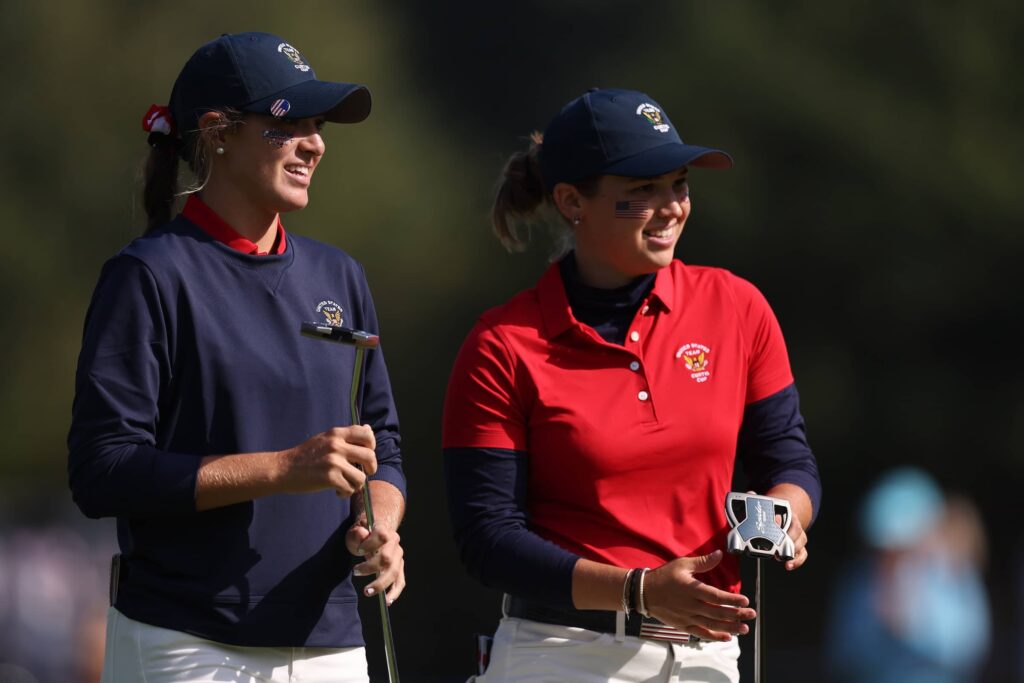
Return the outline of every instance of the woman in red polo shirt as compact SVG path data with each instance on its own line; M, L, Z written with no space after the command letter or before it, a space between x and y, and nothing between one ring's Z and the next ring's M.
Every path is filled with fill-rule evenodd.
M590 91L566 105L525 153L514 154L505 169L492 212L496 233L510 250L523 246L513 224L549 207L565 226L565 254L535 286L482 316L465 341L453 369L446 398L443 440L451 517L462 558L472 575L507 594L485 681L609 680L619 681L738 680L738 635L756 615L740 591L736 557L723 554L728 527L723 508L738 455L754 490L791 502L796 557L785 566L792 571L807 561L806 532L821 499L817 466L807 443L783 338L771 309L755 287L725 270L687 265L674 259L674 249L691 209L687 178L690 167L728 168L733 160L722 151L684 144L659 104L641 92L608 89Z

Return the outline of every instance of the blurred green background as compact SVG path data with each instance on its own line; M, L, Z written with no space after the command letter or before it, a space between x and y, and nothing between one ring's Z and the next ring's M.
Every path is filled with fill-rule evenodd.
M404 536L410 586L393 612L403 676L408 680L460 680L474 670L472 634L494 629L499 596L465 577L450 538L441 482L440 415L447 374L462 338L482 310L533 284L547 264L548 243L541 237L525 255L508 256L488 231L489 201L501 163L568 100L594 85L640 89L660 101L686 141L726 148L738 161L733 171L691 174L693 210L678 252L688 262L727 267L761 287L782 322L826 492L822 514L811 533L810 562L798 575L774 574L770 641L776 663L792 657L790 680L820 680L821 631L832 577L856 548L854 511L861 494L883 469L906 462L925 466L947 489L972 497L981 512L990 542L986 574L998 627L985 680L1020 680L1022 531L1016 519L1024 475L1024 419L1021 259L1024 254L1024 87L1024 8L1017 2L784 3L573 0L502 2L83 3L66 0L37 3L5 1L2 23L5 151L0 162L0 201L5 213L0 261L0 378L0 527L8 529L67 512L64 446L84 312L102 262L142 230L138 177L147 146L139 121L151 103L166 103L175 75L196 46L221 33L260 29L283 35L306 55L321 78L366 83L374 93L374 114L359 126L330 126L309 209L284 217L287 229L341 246L366 265L402 420L410 500ZM366 610L374 672L379 672L374 614Z

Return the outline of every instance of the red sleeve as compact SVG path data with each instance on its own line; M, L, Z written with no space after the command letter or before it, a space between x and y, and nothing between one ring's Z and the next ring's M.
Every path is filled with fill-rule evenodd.
M498 330L479 321L464 342L457 357L449 380L444 409L442 440L442 448L499 448L523 451L527 450L526 419L516 381L516 359Z
M794 382L786 347L779 323L763 294L751 283L740 278L734 278L733 287L742 321L744 335L748 345L748 365L747 388L745 403L748 405L778 392Z

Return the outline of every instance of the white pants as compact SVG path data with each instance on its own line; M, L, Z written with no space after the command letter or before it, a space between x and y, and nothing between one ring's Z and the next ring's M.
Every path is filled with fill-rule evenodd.
M149 625L130 619L111 607L108 612L105 653L102 683L232 682L237 683L369 683L365 648L330 649L326 648L272 648L231 646L199 638L190 634Z
M506 617L500 623L495 635L488 669L484 675L476 677L477 683L560 683L568 681L586 683L630 683L634 682L663 683L738 683L739 642L735 637L730 642L702 642L690 644L677 644L625 636L620 640L614 635L576 628Z

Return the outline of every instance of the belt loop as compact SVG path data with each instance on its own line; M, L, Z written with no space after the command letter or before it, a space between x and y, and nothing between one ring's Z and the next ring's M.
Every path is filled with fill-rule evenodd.
M622 611L616 611L616 627L615 640L619 642L624 642L626 633L626 614Z

